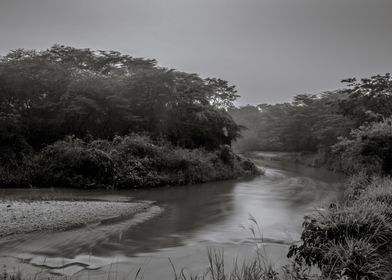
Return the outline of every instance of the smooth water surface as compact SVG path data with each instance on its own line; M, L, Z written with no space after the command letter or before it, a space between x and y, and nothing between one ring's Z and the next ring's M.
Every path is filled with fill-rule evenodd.
M75 278L106 278L115 274L116 278L125 279L136 273L138 267L143 267L144 279L165 279L172 273L168 258L180 267L196 270L205 268L207 248L219 248L224 250L228 259L246 255L254 250L255 242L267 243L274 262L284 262L288 244L299 239L303 216L340 198L342 177L326 170L307 167L292 163L285 163L266 158L259 152L253 156L254 163L265 170L265 175L248 180L229 181L189 186L133 191L88 191L66 190L1 190L0 194L4 197L31 198L35 197L56 196L63 199L126 200L153 200L158 207L153 207L148 215L136 216L129 220L120 220L58 233L39 233L27 235L14 240L0 243L0 256L27 256L33 264L52 268L54 272L71 275ZM257 222L255 240L252 232L246 229L253 223L250 219Z

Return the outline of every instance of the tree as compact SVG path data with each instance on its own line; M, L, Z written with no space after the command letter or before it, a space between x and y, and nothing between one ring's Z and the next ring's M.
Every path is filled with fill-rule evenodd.
M209 149L215 149L224 144L229 145L240 136L240 126L236 124L228 113L222 109L212 108L208 105L181 103L174 107L169 116L168 123L168 138L172 143L189 148L194 148L205 147Z
M107 139L133 132L137 132L150 135L154 139L170 139L174 142L191 147L205 146L211 140L209 147L217 147L223 144L228 144L237 137L236 125L225 110L230 107L237 96L235 87L220 79L203 79L196 75L158 67L155 60L136 58L113 51L106 51L74 48L60 45L56 45L44 51L18 49L0 58L0 112L12 116L17 116L26 128L20 131L22 137L35 149L40 149L69 135ZM181 136L189 133L190 122L196 122L202 128L200 137L194 135L186 140L173 140L173 135ZM174 129L180 133L173 133L172 119L177 122ZM180 122L174 116L180 117Z
M236 89L234 85L229 85L227 81L221 79L213 78L207 78L205 81L210 90L209 97L210 102L212 106L226 109L234 107L233 103L239 96Z
M387 118L380 122L371 123L352 131L349 137L342 137L338 143L332 147L342 166L340 167L348 173L354 173L362 171L373 174L377 174L392 175L392 118Z
M345 96L340 102L340 109L343 115L347 116L355 121L357 127L363 124L381 120L392 115L392 76L388 73L384 75L377 75L367 78L361 79L358 83L355 78L343 80L343 83L347 84L347 88L341 90L341 94Z

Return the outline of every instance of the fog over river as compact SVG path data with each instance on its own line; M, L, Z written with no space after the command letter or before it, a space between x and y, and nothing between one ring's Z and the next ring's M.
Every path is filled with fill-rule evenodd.
M120 219L63 232L53 233L34 233L0 243L0 256L12 257L23 260L37 268L42 268L64 275L72 275L72 279L133 279L139 269L145 279L171 279L173 275L169 257L177 269L184 268L189 271L199 271L205 269L207 264L207 248L223 250L226 260L230 266L235 258L249 258L255 253L256 247L262 244L268 259L277 267L287 262L285 257L289 244L299 239L303 216L323 207L340 198L342 194L341 184L343 177L325 170L312 168L297 164L273 160L274 154L254 153L251 157L257 165L265 170L265 175L247 180L228 181L189 186L132 191L113 191L43 190L39 189L25 190L1 190L2 197L43 197L54 194L64 199L81 199L117 201L146 200L156 202L146 215L137 215L128 220ZM247 229L252 223L250 217L257 221L260 230L255 239Z

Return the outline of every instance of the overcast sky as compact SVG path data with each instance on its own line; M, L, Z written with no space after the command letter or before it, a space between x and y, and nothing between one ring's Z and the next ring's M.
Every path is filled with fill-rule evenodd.
M78 47L119 51L140 57L155 58L162 66L199 74L203 77L220 77L236 85L241 96L238 105L290 101L294 95L301 93L314 93L338 88L341 79L349 77L363 77L392 71L392 0L0 0L0 53L4 54L14 48L47 48L56 43Z

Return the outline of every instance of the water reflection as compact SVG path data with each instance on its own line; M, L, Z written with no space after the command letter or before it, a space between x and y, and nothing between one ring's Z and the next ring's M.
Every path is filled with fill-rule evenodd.
M236 183L228 181L228 182L179 187L175 188L164 188L156 190L130 191L95 191L93 195L90 191L66 190L2 190L3 197L11 197L21 199L31 198L54 197L66 199L132 200L151 200L165 210L149 220L144 219L137 227L133 226L136 221L128 220L97 227L89 227L58 233L41 233L31 234L0 244L0 253L9 250L27 253L54 255L62 257L73 257L79 254L90 254L102 256L121 254L127 256L131 256L138 252L146 252L161 248L182 245L185 237L189 236L198 229L223 220L229 216L233 209L232 192Z
M137 252L146 252L162 248L184 245L184 241L201 228L208 227L218 222L227 219L233 211L234 207L232 194L236 182L226 182L224 183L206 184L195 186L189 186L178 188L168 188L156 190L147 190L134 193L135 198L141 200L151 200L156 201L156 204L164 208L164 212L153 219L149 220L137 227L130 228L124 232L120 241L114 242L104 242L92 253L101 254L105 254L114 250L118 252L121 251L126 255L131 255Z
M152 211L150 220L143 216L123 220L111 221L105 224L87 227L59 233L41 233L24 236L0 244L0 255L27 253L51 257L60 257L77 260L87 255L97 257L110 258L119 257L136 261L141 255L157 261L156 268L162 269L163 265L157 259L171 257L185 263L195 258L200 259L206 247L212 244L223 246L228 251L239 252L231 248L246 247L251 236L241 226L249 226L249 215L253 216L258 222L264 241L277 244L286 244L298 239L303 216L322 205L339 199L342 193L340 183L343 177L321 169L316 169L296 164L264 159L257 155L254 159L257 164L265 169L266 174L249 180L229 181L190 186L133 191L111 191L43 190L2 190L0 194L4 197L33 198L57 197L62 199L127 200L145 200L154 201L157 206Z

